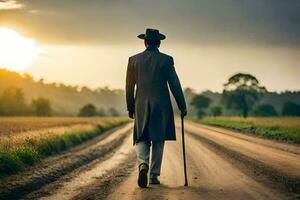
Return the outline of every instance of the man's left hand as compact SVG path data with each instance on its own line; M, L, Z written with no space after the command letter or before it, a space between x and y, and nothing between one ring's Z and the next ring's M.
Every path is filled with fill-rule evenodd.
M187 110L185 108L185 110L181 112L181 116L182 118L186 116L187 114Z
M134 119L134 112L128 112L128 114L129 118Z

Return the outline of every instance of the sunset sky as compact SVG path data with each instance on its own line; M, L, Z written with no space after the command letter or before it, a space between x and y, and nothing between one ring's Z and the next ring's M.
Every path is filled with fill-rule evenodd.
M191 87L199 91L209 89L215 91L222 91L222 86L231 75L238 72L244 72L254 74L270 91L300 90L300 0L150 0L19 0L0 0L0 36L3 40L0 44L0 68L4 67L24 73L29 73L38 78L42 77L48 81L62 82L69 84L87 85L93 88L100 86L108 86L112 88L124 88L126 67L129 56L144 50L143 42L135 36L144 32L146 27L157 28L168 37L162 44L160 50L174 57L176 68L184 87ZM15 48L5 51L10 45L8 38L12 38ZM16 64L25 66L17 68Z

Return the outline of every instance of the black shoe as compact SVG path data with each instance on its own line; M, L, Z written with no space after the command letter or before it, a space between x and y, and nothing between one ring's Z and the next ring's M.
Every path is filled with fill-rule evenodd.
M148 171L149 168L147 164L143 163L139 165L139 172L138 183L139 187L144 188L146 188L148 183L148 179L147 175Z
M150 184L155 184L159 185L160 183L159 179L156 177L152 178L150 178L149 183Z

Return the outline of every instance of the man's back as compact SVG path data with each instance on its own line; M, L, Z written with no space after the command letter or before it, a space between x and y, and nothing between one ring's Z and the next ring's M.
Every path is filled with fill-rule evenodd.
M168 84L171 90L171 91L175 98L179 108L182 111L186 110L186 105L181 86L179 80L175 71L173 59L172 57L159 52L158 47L150 46L143 52L134 56L130 57L127 70L126 87L127 107L129 112L133 112L135 115L135 126L134 143L144 138L145 134L152 141L175 140L175 132L173 111L169 94ZM135 85L136 87L136 94L134 95Z
M130 62L132 63L135 76L136 77L137 95L142 97L146 100L151 98L153 100L160 100L163 98L169 98L169 94L167 84L167 76L168 69L172 64L173 60L171 56L159 52L157 48L148 48L143 52L138 54L130 58Z

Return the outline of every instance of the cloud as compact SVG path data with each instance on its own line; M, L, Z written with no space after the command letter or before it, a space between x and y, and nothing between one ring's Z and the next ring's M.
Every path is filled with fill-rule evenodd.
M0 0L0 10L9 10L16 9L20 9L24 7L24 5L14 0Z
M136 40L136 35L144 31L145 27L156 27L166 34L169 40L179 43L183 43L207 45L215 44L226 45L300 45L300 0L233 0L188 0L184 1L178 0L129 0L125 1L117 0L88 0L84 1L80 0L33 0L21 1L17 1L26 4L26 8L15 11L10 11L2 14L3 21L7 21L15 27L29 31L29 33L47 43L72 44L76 43L81 44L96 44L129 43ZM34 9L39 12L33 12Z

